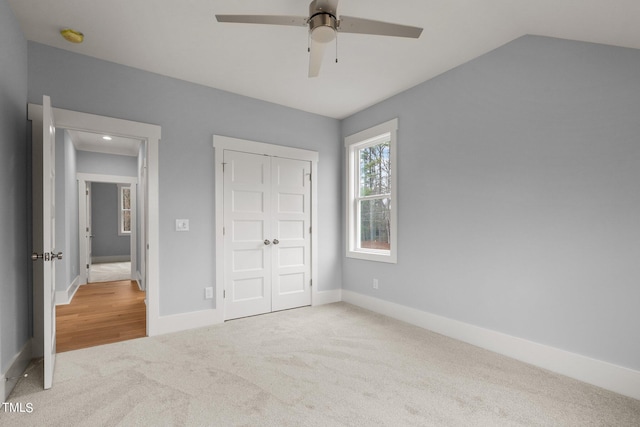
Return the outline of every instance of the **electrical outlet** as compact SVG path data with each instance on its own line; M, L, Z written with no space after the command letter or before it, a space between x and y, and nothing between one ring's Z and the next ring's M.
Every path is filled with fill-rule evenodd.
M379 286L378 279L374 278L373 281L373 289L378 289Z
M213 297L213 287L206 287L205 290L205 299L212 299Z

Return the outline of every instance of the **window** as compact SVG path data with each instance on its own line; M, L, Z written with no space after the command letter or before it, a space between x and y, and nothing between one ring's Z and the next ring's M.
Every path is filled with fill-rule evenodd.
M347 165L347 257L393 263L397 262L397 210L396 189L397 185L396 156L396 142L397 118L345 138Z
M119 199L118 204L118 208L119 216L118 220L119 228L119 235L127 235L131 233L131 187L127 186L120 186L119 184L118 189Z

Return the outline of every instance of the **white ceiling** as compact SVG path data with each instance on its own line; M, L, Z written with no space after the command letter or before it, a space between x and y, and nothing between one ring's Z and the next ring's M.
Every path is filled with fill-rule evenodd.
M87 151L110 154L133 156L138 156L141 141L134 139L110 135L106 135L87 132L74 130L67 130L76 149L80 151ZM103 140L104 135L110 137L110 140Z
M330 117L343 118L481 55L525 34L543 35L640 49L640 0L340 0L338 14L424 27L424 31L419 40L352 34L339 34L339 64L334 63L334 49L328 47L319 78L307 78L308 62L306 28L217 23L214 14L256 14L307 15L309 0L152 0L8 0L27 39L94 57ZM71 27L85 33L85 42L79 46L60 38L59 29Z

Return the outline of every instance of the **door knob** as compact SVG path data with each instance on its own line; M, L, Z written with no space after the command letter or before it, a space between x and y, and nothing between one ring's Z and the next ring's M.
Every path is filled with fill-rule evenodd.
M278 239L274 239L273 242L274 246L275 245L279 244L279 240Z
M55 259L62 260L63 258L63 253L61 252L57 253L57 254L52 252L51 255L51 261L57 260Z
M272 243L267 239L264 240L264 245L269 245Z
M42 259L44 258L44 254L39 254L35 252L34 251L31 255L31 260L33 261L37 261L38 259Z

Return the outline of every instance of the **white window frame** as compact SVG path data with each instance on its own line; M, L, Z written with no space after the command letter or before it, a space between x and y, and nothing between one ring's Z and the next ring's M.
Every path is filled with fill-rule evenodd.
M398 209L397 186L397 140L398 118L386 122L349 136L345 137L346 161L346 222L347 226L346 235L346 257L373 261L391 263L397 263L397 240L398 230L397 223ZM388 136L390 143L389 152L391 168L390 178L391 182L391 188L389 196L391 200L390 223L391 232L390 245L390 250L358 248L359 222L359 158L357 154L360 149L379 144L381 139Z
M123 218L125 210L129 210L131 216L132 214L131 204L129 209L124 209L122 204L123 196L123 191L128 188L131 193L132 187L127 185L118 184L118 235L123 236L127 236L131 235L131 230L127 231L123 230L124 223ZM131 194L130 195L130 205L131 203ZM130 219L130 227L132 223Z

